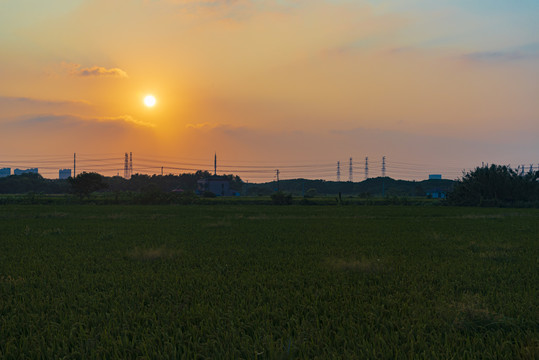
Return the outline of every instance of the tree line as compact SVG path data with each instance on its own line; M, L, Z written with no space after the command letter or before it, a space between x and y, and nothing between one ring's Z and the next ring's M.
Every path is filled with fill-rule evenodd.
M494 165L489 166L479 167L463 175L462 179L458 180L455 184L453 189L448 195L448 203L452 205L467 206L528 206L539 207L539 171L531 171L525 174L520 174L515 170L508 166Z
M66 194L74 192L78 194L96 191L123 192L147 192L151 191L170 192L175 190L179 192L195 192L198 180L212 176L208 171L198 171L194 173L186 173L178 175L155 175L133 174L129 180L118 176L110 177L106 177L96 173L80 173L76 177L67 179L47 179L38 174L32 173L28 173L0 178L0 193L5 194L24 194L29 192L47 194ZM224 175L230 182L230 189L240 191L243 181L238 176L230 175Z
M304 198L310 198L320 195L353 195L366 198L383 196L388 197L428 196L430 191L437 191L448 195L445 204L460 206L494 206L539 207L539 171L520 174L509 166L493 165L477 168L465 174L457 181L445 180L407 181L388 178L375 178L356 183L298 179L258 184L246 184L238 176L225 175L230 182L230 188L245 195L256 196L272 195L275 203L291 204L291 196L300 196ZM195 195L198 180L212 176L207 170L177 175L145 175L135 174L129 179L118 177L105 177L96 173L82 173L66 180L56 180L46 179L38 174L30 173L0 178L0 193L5 194L75 194L82 199L97 191L104 191L115 194L132 194L134 203L191 203Z

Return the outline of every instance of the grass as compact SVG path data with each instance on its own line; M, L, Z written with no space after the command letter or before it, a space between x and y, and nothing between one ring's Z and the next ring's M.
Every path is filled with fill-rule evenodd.
M229 358L270 359L293 358L486 358L531 359L539 357L539 247L538 243L539 211L532 209L487 209L434 207L362 206L215 206L26 206L4 205L0 209L0 359L37 358Z

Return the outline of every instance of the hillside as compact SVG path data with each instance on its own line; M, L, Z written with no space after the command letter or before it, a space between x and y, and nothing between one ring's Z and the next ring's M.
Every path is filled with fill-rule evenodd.
M305 194L330 195L338 194L339 192L343 195L370 196L425 196L429 193L436 191L448 192L454 184L454 180L426 180L417 182L415 181L397 180L387 177L379 177L365 180L361 182L341 182L318 180L301 179L285 180L279 181L279 184L275 181L257 184L243 184L247 187L243 191L248 195L267 195L279 190L301 196Z
M237 176L227 175L231 182L231 188L244 195L254 196L261 195L269 195L279 190L298 196L308 195L335 195L339 193L346 196L360 196L364 197L379 196L424 196L434 191L448 192L453 186L454 180L427 180L418 182L414 181L397 180L387 177L372 178L359 182L341 182L303 179L281 180L278 185L276 181L261 183L250 183L244 182ZM195 191L197 180L210 175L206 172L198 172L193 174L171 175L160 176L134 175L128 180L118 177L104 177L108 187L106 191L120 192L125 191L144 191L150 189L157 189L163 192L168 192L178 188L188 191ZM55 194L69 193L71 189L66 180L58 180L46 179L37 174L25 174L0 178L0 193L7 194L18 194L32 192L38 193Z

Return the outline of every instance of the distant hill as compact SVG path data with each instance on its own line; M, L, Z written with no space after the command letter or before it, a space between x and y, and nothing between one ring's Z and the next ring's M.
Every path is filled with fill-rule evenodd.
M340 193L344 195L364 196L364 197L385 195L390 196L425 196L429 193L434 192L449 192L452 188L455 181L441 179L435 180L413 181L397 180L387 177L379 177L377 178L372 178L359 182L340 182L320 180L299 179L285 180L280 180L278 187L276 181L256 184L244 184L244 193L248 195L268 195L274 192L279 188L279 190L299 196L307 194L326 195L334 195Z
M453 188L454 180L427 180L418 182L414 181L396 180L386 177L371 178L360 182L340 182L320 180L299 179L285 180L280 181L278 187L275 181L263 183L245 183L238 176L226 175L231 181L231 188L243 195L255 196L260 195L270 195L279 190L298 196L335 195L339 193L346 196L377 197L384 195L389 196L426 196L430 191L447 192ZM200 171L192 174L172 175L161 176L133 175L129 180L119 177L105 177L104 181L109 185L106 191L116 192L129 191L139 192L151 189L158 189L164 192L180 189L187 191L195 191L197 180L209 176L208 172ZM71 193L71 188L67 180L59 180L45 179L37 174L24 174L0 178L0 194L18 194L31 192L51 194Z

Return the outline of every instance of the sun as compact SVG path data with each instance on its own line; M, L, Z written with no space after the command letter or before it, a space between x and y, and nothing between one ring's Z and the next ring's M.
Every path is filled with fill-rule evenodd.
M152 95L148 95L144 97L144 102L145 106L150 107L151 107L155 106L156 102L156 98Z

